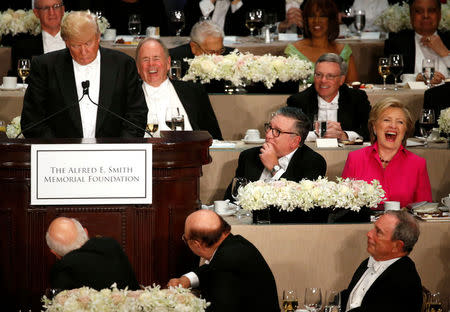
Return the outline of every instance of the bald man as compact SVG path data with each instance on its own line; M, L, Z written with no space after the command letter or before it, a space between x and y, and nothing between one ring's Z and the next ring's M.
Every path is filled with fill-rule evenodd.
M119 244L113 238L99 237L89 239L87 230L75 219L60 217L52 221L48 229L46 236L46 240L50 250L58 259L52 267L50 275L50 283L52 288L61 289L72 289L87 286L99 290L110 287L113 283L117 283L117 287L121 289L127 287L134 290L139 288L135 275L126 255Z
M234 235L230 233L231 229L230 225L214 212L207 210L200 210L189 215L185 222L185 227L183 239L193 253L205 259L205 264L179 278L169 280L168 286L181 285L186 288L191 287L200 289L202 297L212 304L206 310L208 311L222 312L255 311L263 312L280 311L275 280L271 270L261 254L254 245L240 235Z

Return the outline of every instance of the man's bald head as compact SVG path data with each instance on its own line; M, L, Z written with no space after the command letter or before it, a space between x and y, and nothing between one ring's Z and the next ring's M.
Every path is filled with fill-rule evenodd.
M215 244L221 239L223 234L227 235L230 231L231 227L222 217L218 215L214 212L209 210L198 210L188 216L185 222L185 234L189 240L196 240L201 242L208 247L210 247Z
M73 250L80 248L88 239L88 236L85 230L82 226L76 219L63 217L59 217L52 221L49 227L47 232L46 237L47 244L52 251L57 255L61 257Z

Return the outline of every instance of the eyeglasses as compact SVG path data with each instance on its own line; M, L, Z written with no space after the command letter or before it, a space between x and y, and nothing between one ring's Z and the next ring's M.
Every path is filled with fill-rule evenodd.
M204 54L209 54L209 55L213 54L217 55L221 55L225 52L225 48L223 46L221 49L217 50L206 50L201 47L201 45L196 42L194 42L200 49Z
M64 6L64 5L62 2L58 4L55 4L52 6L36 7L36 9L41 10L47 12L52 8L55 10L56 10Z
M264 126L265 131L266 133L270 130L272 131L272 135L275 137L279 137L281 133L282 134L293 134L298 136L300 134L298 134L294 132L281 131L281 130L274 128L268 123L267 122Z
M182 235L182 239L185 244L187 244L190 239L187 239L183 233Z
M336 78L341 76L340 74L336 75L328 74L318 73L314 73L314 78L321 79L322 79L324 76L326 80L331 80L336 79Z

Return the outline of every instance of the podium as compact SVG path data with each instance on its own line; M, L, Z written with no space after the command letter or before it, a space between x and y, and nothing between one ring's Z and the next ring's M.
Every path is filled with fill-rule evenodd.
M202 174L202 166L211 162L209 151L212 139L208 132L201 131L185 132L161 132L161 138L140 139L56 139L52 140L36 139L10 140L0 138L0 289L3 311L41 311L40 299L49 287L49 275L51 267L56 260L46 245L45 234L49 224L55 217L62 216L77 218L88 230L90 237L105 236L114 238L122 245L135 271L139 284L146 286L155 283L164 286L170 278L177 277L193 268L198 261L181 239L184 229L185 218L192 212L200 208L199 191L199 179ZM30 206L30 145L35 144L57 144L153 143L153 203L149 205L78 205Z

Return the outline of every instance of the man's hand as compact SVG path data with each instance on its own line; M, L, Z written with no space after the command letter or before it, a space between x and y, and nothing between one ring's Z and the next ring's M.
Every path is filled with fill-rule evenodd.
M431 84L438 84L445 80L445 76L441 73L439 71L435 71L434 74L432 81L431 79ZM420 73L419 73L416 78L416 81L425 81L425 80L422 74Z
M175 287L180 285L184 288L188 288L191 286L190 281L186 276L181 276L180 278L176 278L170 279L168 283L167 284L168 287L173 286L171 287Z
M347 140L348 138L347 134L342 130L341 125L339 122L331 121L327 121L327 130L324 137L327 138L337 138L340 140Z
M423 36L420 40L421 44L430 48L434 51L441 57L445 57L448 55L449 51L442 41L440 37L437 35L433 35L431 36Z
M298 8L290 8L286 14L286 19L279 24L279 31L283 32L285 30L293 25L295 25L300 28L303 26L302 11Z
M264 166L270 171L272 171L273 167L278 164L278 158L272 144L265 142L261 148L260 151L261 152L259 156Z

